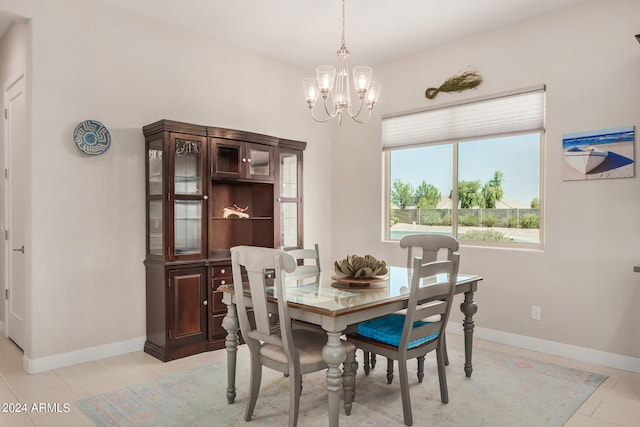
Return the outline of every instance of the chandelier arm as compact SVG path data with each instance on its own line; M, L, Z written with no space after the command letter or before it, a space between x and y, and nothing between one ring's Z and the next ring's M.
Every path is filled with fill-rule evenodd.
M323 120L324 119L318 119L315 115L313 109L310 110L311 116L315 121L320 123L324 123L328 121L333 118L330 116L329 116Z
M363 124L369 121L372 115L372 110L370 109L368 109L368 115L366 119L362 121L357 119L356 116L351 116L353 120L360 124Z
M324 107L326 114L327 112L327 116L325 119L321 119L317 118L314 112L315 110L315 105L312 106L311 103L309 106L310 114L313 119L317 122L322 123L324 123L335 117L336 115L334 112L333 116L328 110L326 103L327 97L324 97Z
M331 118L335 118L338 114L338 110L335 108L333 108L331 112L329 111L327 103L328 96L326 97L324 97L324 108L327 115Z
M358 110L356 114L352 114L350 106L348 108L348 113L350 117L354 118L359 116L363 109L364 103L364 96L362 97L360 97L360 105Z

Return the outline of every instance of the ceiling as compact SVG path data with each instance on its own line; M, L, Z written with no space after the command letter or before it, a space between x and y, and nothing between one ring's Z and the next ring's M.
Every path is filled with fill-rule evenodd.
M341 0L101 0L133 12L197 31L224 41L294 64L311 68L321 64L334 64L341 37ZM351 53L350 64L371 65L495 28L518 22L583 0L346 0L346 43ZM0 13L0 36L9 21Z

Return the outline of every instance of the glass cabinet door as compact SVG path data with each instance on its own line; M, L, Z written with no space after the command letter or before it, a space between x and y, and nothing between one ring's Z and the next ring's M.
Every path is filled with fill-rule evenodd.
M202 253L202 201L190 200L175 200L174 205L174 252L176 256L198 254Z
M298 196L298 155L291 153L284 152L280 154L280 196L290 198L290 197L297 198Z
M242 142L213 138L211 144L212 153L213 177L239 178L242 176L244 167L243 157Z
M205 218L207 193L206 152L206 140L192 135L172 134L171 139L172 160L173 192L171 199L173 203L172 240L173 245L169 249L171 259L193 259L203 257L206 250L206 223Z
M152 255L162 256L163 254L164 241L163 226L163 219L162 200L149 200L148 205L148 252Z
M147 154L147 175L148 195L162 195L163 191L163 154L162 139L149 142Z
M297 215L298 209L298 204L290 202L281 202L280 207L281 241L281 246L284 248L293 248L298 247L298 219Z
M273 178L272 165L272 161L271 159L273 150L271 147L252 144L247 144L246 154L246 160L248 171L248 177L256 179L266 179Z
M149 255L163 256L164 240L163 203L164 166L163 159L163 143L162 139L157 139L148 142L147 146L146 167L147 203L146 209L147 215L147 251Z
M281 151L279 154L278 198L280 231L278 246L282 248L292 248L301 247L302 243L301 232L302 208L300 179L301 180L300 154L295 151Z
M274 168L273 161L273 147L266 145L216 138L212 138L211 143L213 169L211 174L215 178L226 178L263 180L272 181Z
M203 165L201 151L204 149L202 141L196 141L179 138L175 138L174 176L174 193L177 195L203 195L202 181Z

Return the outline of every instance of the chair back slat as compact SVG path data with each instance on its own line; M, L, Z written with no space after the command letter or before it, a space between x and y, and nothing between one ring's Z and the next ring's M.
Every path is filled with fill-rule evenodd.
M442 277L438 277L436 282L434 276L428 276L423 278L419 287L415 290L417 300L420 301L427 299L432 299L437 296L445 294L449 291L449 287L448 278L444 278L448 281L442 283ZM446 261L438 261L441 262L448 262Z
M318 267L314 265L301 265L296 267L296 270L291 274L298 275L306 275L316 273L320 272L319 271Z
M265 273L264 271L248 271L247 275L249 286L251 292L254 317L255 321L255 329L259 334L270 335L269 314L267 307L267 297L266 286L264 277Z
M253 327L249 319L248 308L243 298L237 298L238 316L242 333L248 346L260 346L260 341L282 346L287 346L286 339L280 331L274 330L271 326L268 304L268 292L270 288L266 281L266 270L273 270L275 274L274 283L274 296L278 297L278 302L283 301L283 312L287 314L286 295L284 300L279 296L284 294L282 283L282 272L293 272L296 267L295 260L285 252L269 248L242 246L231 247L231 254L234 291L237 295L242 295L245 285L242 278L242 266L246 270L248 284L251 294L251 304L255 321ZM287 316L280 315L280 320L289 320Z
M415 319L420 320L439 315L445 314L447 309L447 304L441 301L436 302L431 304L417 304L416 309Z
M314 249L293 249L286 252L295 259L298 266L297 267L293 274L302 274L319 273L320 271L319 244L315 244Z
M441 235L419 234L404 236L399 243L401 248L408 248L407 259L407 267L411 269L414 257L421 257L424 263L432 262L440 259L445 259L450 260L453 253L459 250L459 244L457 240L451 236Z

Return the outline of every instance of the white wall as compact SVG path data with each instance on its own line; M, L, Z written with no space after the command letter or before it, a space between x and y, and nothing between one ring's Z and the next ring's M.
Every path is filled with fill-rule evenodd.
M640 177L626 179L568 182L562 180L562 134L571 132L615 127L640 124L640 47L633 35L640 33L640 2L632 0L593 0L503 29L489 32L373 67L375 76L384 85L375 123L366 126L346 125L334 140L333 206L349 207L344 210L334 209L334 258L356 251L369 253L402 266L406 257L394 243L380 241L382 218L382 194L378 189L383 180L380 140L380 115L393 113L540 84L547 84L545 175L545 247L543 251L491 249L465 246L461 250L463 272L475 273L485 277L476 296L479 309L475 319L478 327L548 343L554 342L613 355L628 356L632 361L640 356L640 275L633 272L633 265L640 263ZM424 97L425 88L439 84L470 65L475 66L485 80L478 89L457 94L440 94L432 101ZM542 306L542 321L531 320L531 305ZM462 316L456 311L453 322L461 322Z
M311 72L183 30L94 1L64 0L55 2L27 0L18 4L9 0L0 0L0 9L31 19L32 43L31 58L32 168L32 254L31 259L29 343L25 352L27 370L34 371L103 356L142 344L145 336L144 219L144 143L141 126L163 118L207 125L234 128L309 142L304 155L305 227L307 242L319 242L328 259L331 242L331 206L327 182L330 178L331 129L309 120L299 82ZM101 156L87 157L77 150L72 137L75 126L86 118L103 122L113 136L110 150Z

